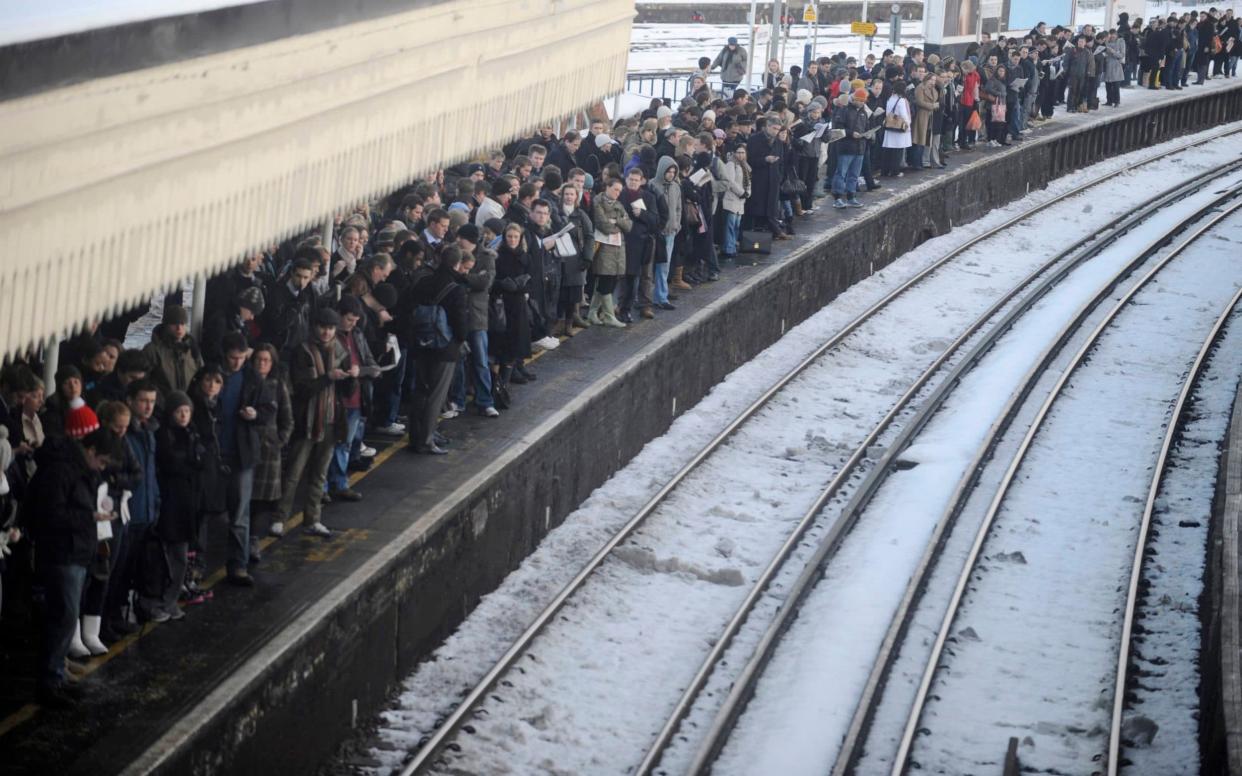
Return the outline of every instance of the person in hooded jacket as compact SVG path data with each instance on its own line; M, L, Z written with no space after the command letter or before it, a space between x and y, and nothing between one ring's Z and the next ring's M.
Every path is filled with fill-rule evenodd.
M663 201L663 208L668 211L660 235L658 256L654 271L654 303L665 310L675 309L670 301L669 278L671 271L676 282L681 280L681 266L674 267L676 238L683 225L683 206L678 164L671 156L664 156L659 159L655 176L648 185Z
M49 437L35 454L37 470L30 483L25 510L34 539L36 566L44 590L45 612L36 700L43 706L56 709L72 707L77 700L66 686L65 665L71 642L79 624L80 601L90 564L95 556L98 542L96 523L113 520L116 516L113 505L100 502L99 493L103 472L111 462L123 457L120 440L107 428L99 428L83 436L80 442L66 436Z
M184 307L169 307L164 310L163 322L153 330L151 342L143 349L152 367L149 376L164 395L175 390L187 390L194 375L204 362L196 342L189 332L189 313Z

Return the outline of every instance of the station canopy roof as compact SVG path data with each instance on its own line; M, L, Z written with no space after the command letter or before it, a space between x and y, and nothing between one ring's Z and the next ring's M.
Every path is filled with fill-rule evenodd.
M7 357L132 306L174 283L225 268L246 253L297 233L338 210L392 190L427 172L501 143L622 89L634 7L630 0L351 0L181 0L177 2L60 0L56 3L9 3L0 8L0 239L0 356Z

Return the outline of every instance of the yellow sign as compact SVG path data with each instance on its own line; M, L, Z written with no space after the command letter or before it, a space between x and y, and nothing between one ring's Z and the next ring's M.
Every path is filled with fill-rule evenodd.
M869 37L874 37L879 29L875 23L867 22L853 22L851 25L851 34Z
M804 8L802 20L806 23L815 23L817 20L817 11L815 6L811 4L807 4Z

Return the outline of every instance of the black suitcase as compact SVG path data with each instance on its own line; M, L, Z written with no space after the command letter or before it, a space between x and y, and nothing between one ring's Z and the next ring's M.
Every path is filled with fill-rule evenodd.
M739 253L744 254L770 255L772 251L772 237L771 233L765 232L744 230L741 234L741 238L739 242Z

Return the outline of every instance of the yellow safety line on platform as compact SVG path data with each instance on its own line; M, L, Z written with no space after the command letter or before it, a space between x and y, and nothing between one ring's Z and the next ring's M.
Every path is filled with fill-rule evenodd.
M142 637L157 627L160 623L146 623L138 632L126 636L112 645L107 653L87 662L81 674L82 680L125 651ZM320 547L308 553L308 561L323 562L334 560L342 554L350 543L368 538L369 532L361 529L348 529L340 534L331 547ZM376 456L368 470L351 474L349 484L354 485L387 461L408 442L408 435L404 435ZM32 718L40 706L32 702L25 705L0 722L0 738ZM225 578L226 569L220 568L203 580L202 589L210 589ZM303 515L300 511L285 522L286 531L298 527L303 522ZM261 550L265 550L277 541L279 537L266 537L260 541Z

